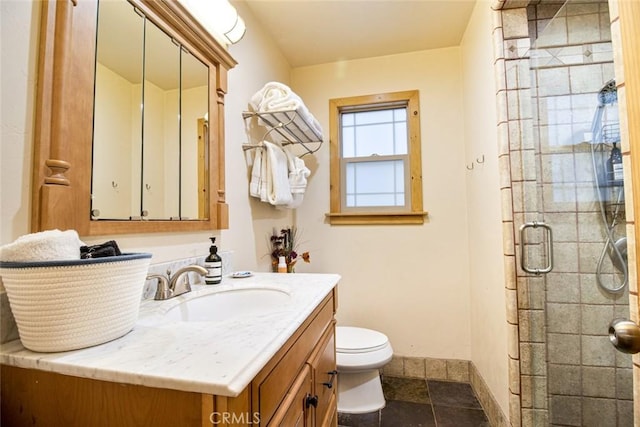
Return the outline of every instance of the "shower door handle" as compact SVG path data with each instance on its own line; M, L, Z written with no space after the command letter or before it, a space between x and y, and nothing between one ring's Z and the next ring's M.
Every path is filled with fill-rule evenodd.
M543 222L534 221L525 223L519 229L520 233L521 255L520 259L521 263L521 267L525 272L538 275L549 273L553 268L553 239L551 227ZM546 245L547 257L547 265L542 268L538 268L530 267L527 263L525 249L526 228L537 228L539 227L543 228L547 234Z
M633 321L621 318L613 320L610 324L609 329L609 337L612 344L616 349L622 352L632 354L640 352L640 327Z

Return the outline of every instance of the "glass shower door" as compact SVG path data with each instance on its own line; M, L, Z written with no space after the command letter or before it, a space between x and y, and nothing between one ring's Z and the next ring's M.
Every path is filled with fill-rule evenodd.
M624 184L621 159L618 110L607 2L580 2L571 0L558 6L553 19L537 19L553 5L542 2L529 6L530 27L538 30L537 37L532 37L529 61L530 67L532 122L521 121L522 126L531 126L533 144L521 151L522 201L514 195L515 215L518 224L535 224L521 234L518 247L522 260L518 273L520 317L519 321L522 410L534 415L534 425L581 426L633 426L633 389L631 357L615 350L609 341L608 328L614 318L629 316L628 276L626 257L626 230ZM553 261L553 269L545 274L536 274L537 267L542 270ZM553 233L545 232L540 223L550 227Z

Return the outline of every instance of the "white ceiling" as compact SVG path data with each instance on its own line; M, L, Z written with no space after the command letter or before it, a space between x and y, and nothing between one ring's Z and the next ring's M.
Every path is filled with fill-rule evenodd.
M338 61L380 56L459 45L463 35L476 0L237 0L246 3L257 19L273 37L292 67L298 67Z

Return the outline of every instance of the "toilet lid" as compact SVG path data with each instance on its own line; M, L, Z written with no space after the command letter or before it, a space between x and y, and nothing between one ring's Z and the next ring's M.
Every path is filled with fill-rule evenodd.
M347 327L341 326L336 328L336 351L344 353L360 353L374 351L384 347L388 344L388 340L387 336L380 332L368 329L355 327Z

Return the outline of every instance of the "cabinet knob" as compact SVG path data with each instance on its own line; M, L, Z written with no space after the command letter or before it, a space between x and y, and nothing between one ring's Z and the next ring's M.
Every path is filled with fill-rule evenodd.
M311 396L313 395L308 394L306 397L305 402L306 408L309 408L310 406L317 407L318 403L318 396L316 395Z
M335 370L333 370L326 373L330 375L330 380L327 382L326 382L321 383L329 389L330 389L333 387L333 383L336 376L337 376L337 371Z

